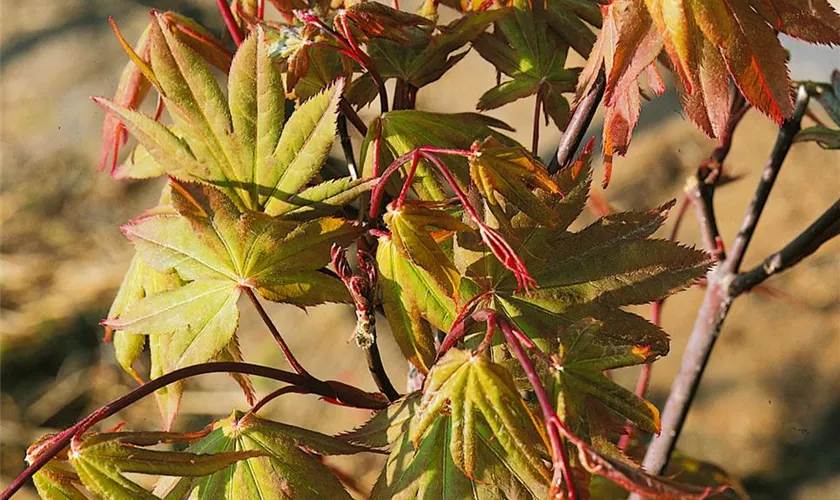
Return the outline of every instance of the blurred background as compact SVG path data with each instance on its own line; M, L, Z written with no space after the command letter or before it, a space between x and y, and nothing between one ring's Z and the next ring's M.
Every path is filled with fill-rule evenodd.
M126 58L105 21L112 14L129 40L135 40L148 20L148 8L178 10L221 34L222 24L211 0L153 1L111 0L3 0L0 18L1 126L0 221L2 225L0 291L0 483L7 484L24 466L25 448L42 434L63 428L136 385L120 370L97 322L105 316L133 251L117 227L156 202L163 181L117 182L97 171L102 113L87 96L112 94ZM767 282L770 289L739 298L727 321L680 442L680 449L697 458L713 461L741 479L754 498L840 500L840 242L835 240L796 268ZM715 146L683 117L676 95L670 93L647 104L628 156L617 161L610 189L601 193L618 209L649 208L681 195L683 183ZM827 152L810 143L794 146L764 214L745 264L751 267L795 236L836 199L840 190L840 154ZM374 391L361 351L347 342L356 321L352 307L324 306L305 311L274 305L268 309L301 362L318 377L340 379ZM736 232L776 135L776 127L757 112L751 112L740 127L727 165L742 179L719 190L716 203L721 230L728 243ZM438 111L466 111L495 80L493 68L473 53L440 81L419 93L419 108ZM234 383L227 376L204 376L191 381L175 428L192 431L247 404ZM672 353L655 365L651 398L662 406L704 292L694 288L667 301L662 324L672 337ZM367 420L368 412L336 408L307 396L289 395L274 402L265 409L268 417L330 433L346 430ZM275 343L248 304L244 304L239 333L246 361L285 367ZM839 51L788 42L794 78L824 80L840 62ZM128 428L159 429L161 420L151 397L104 423L105 427L125 421ZM528 144L533 103L527 99L492 114L518 128L517 139ZM364 488L374 483L383 458L363 455L332 462L359 477ZM386 368L398 387L403 386L407 370L382 320L380 334ZM699 241L695 223L689 216L678 238L691 245ZM560 133L547 128L541 137L547 159ZM631 387L637 371L627 369L616 376ZM255 379L259 393L271 391L275 384ZM582 65L580 58L570 59L568 66ZM35 498L30 489L19 498ZM591 134L599 134L597 119Z

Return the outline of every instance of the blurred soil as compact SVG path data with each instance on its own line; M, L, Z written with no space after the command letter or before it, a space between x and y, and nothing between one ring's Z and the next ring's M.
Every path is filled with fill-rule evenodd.
M100 326L133 251L116 227L156 201L162 182L119 183L96 171L102 114L86 97L112 93L125 59L105 20L111 13L130 38L136 37L147 21L146 8L176 9L220 29L210 1L173 1L87 0L2 2L2 91L0 219L3 231L0 246L2 315L0 322L2 365L0 473L4 484L22 469L25 447L43 433L62 428L135 385L115 364L111 346L102 344ZM840 499L840 243L837 239L792 271L770 280L770 290L740 298L729 316L679 446L697 458L714 461L742 479L755 498L794 499ZM683 182L715 146L681 116L676 97L670 94L645 106L642 126L626 159L619 159L611 186L604 194L617 209L648 208L681 195ZM750 267L795 236L836 199L840 189L840 156L807 144L795 146L780 177L745 263ZM351 308L330 305L304 311L276 305L268 309L298 357L316 376L340 379L374 390L360 351L347 342L355 321ZM775 125L753 111L740 127L728 164L742 179L719 190L716 203L722 234L731 242L775 138ZM463 64L420 93L419 107L439 111L466 111L494 81L494 70L472 53ZM191 383L176 427L193 430L246 404L233 382L225 376L206 376ZM663 403L704 292L695 288L670 299L664 309L664 327L672 336L672 354L655 365L652 397L657 404ZM291 395L267 407L269 417L331 433L348 429L366 420L366 412L336 408L307 396ZM272 340L246 303L240 333L247 361L285 366ZM151 398L105 422L105 427L125 420L129 428L156 428L160 420ZM526 100L492 114L516 126L519 140L529 144L532 102ZM362 485L372 485L382 458L364 456L336 461L343 469L362 476ZM407 369L383 325L380 336L386 368L400 387ZM688 216L678 239L695 244L699 237L693 219ZM560 134L544 128L542 142L547 156ZM836 51L815 67L827 77L826 60L834 67L840 60ZM631 386L637 373L629 369L616 375ZM265 394L274 385L257 379L257 390Z

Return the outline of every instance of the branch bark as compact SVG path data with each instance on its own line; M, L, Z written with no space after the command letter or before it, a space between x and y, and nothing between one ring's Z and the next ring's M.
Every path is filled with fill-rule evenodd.
M795 265L803 259L815 252L821 245L840 234L840 198L804 231L779 251L766 258L761 264L746 272L739 274L732 282L729 288L729 296L736 297L749 291L763 282L770 277Z
M799 129L809 101L807 93L802 86L798 93L796 108L793 116L782 125L768 163L764 170L755 194L729 256L725 257L716 229L711 196L702 194L700 181L689 189L689 196L695 204L704 236L704 245L722 257L708 275L706 294L682 359L679 372L674 381L662 414L662 430L659 436L655 437L648 448L643 465L649 473L658 475L662 473L672 453L699 385L713 348L734 298L731 286L738 278L737 272L748 246L770 193L795 136ZM631 494L630 499L640 498ZM702 183L713 188L713 184Z
M564 133L559 143L557 152L548 166L549 173L554 173L569 165L577 151L603 97L606 85L605 73L602 69L590 92L579 101L574 110Z

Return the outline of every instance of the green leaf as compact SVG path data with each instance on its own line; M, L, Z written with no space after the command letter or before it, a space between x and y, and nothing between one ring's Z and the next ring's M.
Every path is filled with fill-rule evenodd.
M249 498L279 499L314 498L350 498L339 481L328 467L321 462L316 454L349 454L367 450L315 432L262 419L254 415L236 412L229 418L216 423L212 432L187 450L192 453L216 453L232 451L265 455L238 462L227 468L206 477L193 479L187 478L161 481L155 490L156 494L169 498L180 497L214 498L235 500Z
M142 498L154 499L159 498L124 476L126 472L157 475L192 476L204 476L226 468L239 461L257 456L261 456L265 453L250 451L233 451L208 454L204 453L179 452L150 450L142 448L165 442L177 442L191 439L190 436L171 433L149 432L120 432L95 434L86 438L69 452L70 462L87 488L98 496L110 499L119 499Z
M543 459L546 455L545 438L541 433L542 425L530 411L519 395L511 377L505 368L490 361L486 355L451 349L436 363L426 380L423 398L418 412L416 426L411 429L410 438L417 445L429 437L424 437L431 428L432 436L441 413L451 414L450 425L438 430L448 437L450 454L454 463L466 476L481 480L482 458L477 452L484 427L486 437L494 439L502 456L501 460L513 470L527 488L534 493L543 492L551 477Z
M834 129L822 126L811 126L800 131L795 138L795 142L816 142L824 149L832 150L836 149L840 149L840 130Z
M472 42L476 50L499 71L510 77L512 81L502 83L491 89L480 98L477 106L479 110L494 109L520 98L540 93L544 108L561 129L565 128L569 112L568 102L561 94L574 91L579 71L565 68L568 45L556 37L550 37L545 13L533 10L529 3L522 1L515 1L513 13L498 21L493 34L483 34Z
M571 46L576 52L584 57L588 57L596 38L594 32L590 26L600 28L602 24L601 13L597 3L587 0L547 0L545 15L552 34Z
M413 392L392 403L386 408L380 411L366 423L352 431L340 435L337 437L348 443L375 448L387 448L398 440L405 432L410 421L416 413L420 402L421 392Z
M151 66L174 122L170 128L143 114L100 98L93 99L108 111L118 116L141 144L118 174L123 176L145 178L165 173L180 180L214 185L230 197L232 205L240 210L264 211L270 215L292 212L298 209L311 210L321 192L331 196L334 204L361 193L357 186L347 186L345 197L329 184L316 193L300 193L320 170L332 146L336 132L337 103L343 89L342 79L302 104L284 125L285 95L281 73L272 59L266 33L260 27L240 46L230 67L227 99L203 57L167 29L165 19L159 15L150 27Z
M298 195L291 197L285 205L281 204L277 215L288 219L305 220L320 216L331 215L352 202L361 195L371 190L376 183L377 179L360 179L354 180L348 177L328 180L304 190Z
M371 493L371 499L499 498L545 498L548 492L548 480L543 477L533 478L528 467L513 461L486 422L475 418L474 477L468 477L457 465L450 450L455 440L453 419L445 415L434 416L420 443L413 443L412 435L419 423L420 393L414 393L394 403L360 428L343 437L349 441L378 446L387 444L393 447L385 467Z
M37 491L40 497L45 500L86 500L87 498L76 486L81 480L72 468L67 466L66 463L54 459L49 462L40 470L32 478Z
M337 106L343 87L343 81L339 80L336 84L302 104L292 116L283 131L279 142L273 154L274 161L263 171L258 172L257 185L268 187L269 193L261 202L265 212L270 215L277 215L282 202L297 194L320 169L329 153L336 135Z
M406 82L419 89L440 79L444 73L460 61L468 51L452 54L487 30L488 26L508 14L510 9L498 9L477 13L470 13L458 18L446 26L438 26L426 42L410 46L386 40L372 40L368 45L368 51L384 79L397 78Z
M384 313L389 323L392 333L404 356L422 373L428 372L434 362L436 354L434 327L447 332L451 327L455 317L455 304L450 294L436 283L427 272L402 255L390 238L380 238L377 250L377 261Z
M457 298L457 293L460 287L460 275L452 262L429 232L435 229L449 231L461 230L471 231L470 228L443 210L433 208L422 202L406 201L400 208L388 210L384 216L384 220L390 231L393 244L400 254L418 267L427 272L436 286L443 290L448 297Z
M579 322L568 329L561 342L558 364L552 371L554 378L558 413L562 419L577 428L593 422L585 412L584 403L589 398L596 400L617 414L633 421L642 429L651 433L658 433L661 427L658 409L652 404L607 378L603 371L642 364L652 360L659 354L648 346L617 342L615 337L601 334L601 324L590 318Z
M167 290L180 286L180 280L172 273L161 273L148 266L136 253L108 313L107 320L112 321L124 314L135 304L147 296L152 296ZM117 329L113 334L113 341L117 360L120 365L137 380L142 379L134 369L133 365L140 355L145 344L145 337L139 336ZM106 327L110 331L114 328Z
M105 325L120 334L119 354L122 365L130 367L142 348L142 335L148 335L152 362L151 376L155 378L176 369L216 359L238 359L235 334L239 319L238 299L243 288L250 288L266 298L303 307L328 302L350 302L350 297L343 283L334 277L318 271L330 262L331 244L347 245L360 234L360 228L338 218L320 218L300 223L274 218L260 212L238 210L224 194L212 188L175 183L171 195L172 206L152 210L124 226L123 231L136 246L138 258ZM179 382L157 392L158 400L167 428L171 426L177 411L183 384ZM172 268L187 283L163 284ZM250 399L254 396L247 379L239 376L237 381Z

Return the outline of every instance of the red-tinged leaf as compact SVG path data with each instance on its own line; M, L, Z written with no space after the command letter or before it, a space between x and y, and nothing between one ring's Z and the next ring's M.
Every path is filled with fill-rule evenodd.
M840 17L831 3L827 0L750 0L750 5L774 28L792 37L813 43L839 45L840 41Z
M708 41L719 49L729 71L742 93L750 103L778 123L791 114L793 110L793 102L790 86L790 80L786 62L787 56L773 28L751 9L740 1L727 1L725 5L713 7L710 3L694 0L693 5L696 22Z
M150 86L149 82L138 65L147 66L150 57L149 32L148 28L143 32L134 48L131 48L116 28L117 25L113 25L121 44L126 48L127 52L136 59L128 62L121 75L116 92L113 98L113 102L128 109L136 109L148 93ZM125 145L128 136L124 126L117 115L108 112L103 122L102 135L102 149L99 170L104 171L107 167L113 177L115 172L121 147Z
M352 5L343 12L346 17L353 20L358 28L368 37L385 38L399 43L408 45L428 39L429 35L428 29L419 29L423 27L433 26L433 22L427 18L398 10L378 2L359 2Z
M626 147L626 127L635 123L635 96L628 97L639 75L647 71L650 87L658 94L664 89L651 64L662 41L677 75L676 82L686 113L696 125L710 136L721 137L726 131L729 118L729 83L731 78L748 102L778 123L792 114L793 102L785 52L776 34L782 33L813 43L840 44L840 17L827 0L619 0L602 7L606 23L578 87L579 95L591 87L600 66L598 51L603 55L607 68L606 105L608 109L607 128L613 128L611 148L618 154ZM626 21L626 29L617 31L618 37L608 37L608 22L620 25ZM622 38L630 43L623 49L618 50ZM610 115L610 108L623 107ZM615 127L610 127L610 120L615 120ZM608 21L610 16L619 18Z
M223 43L200 24L189 18L168 10L163 16L174 36L191 48L206 61L226 74L231 66L233 54L224 47Z
M578 85L578 99L589 92L603 66L608 76L605 92L606 109L604 118L603 147L605 170L604 187L608 186L611 175L614 155L625 155L640 115L642 97L638 80L644 72L653 73L654 77L658 77L654 66L655 60L663 46L663 39L640 0L620 0L601 8L603 15L603 26ZM657 91L661 91L661 80L653 80Z
M705 40L701 40L700 59L699 65L702 69L693 93L686 91L681 80L676 78L675 83L680 93L680 98L686 113L695 125L710 136L721 137L728 126L731 114L729 83L728 78L720 78L719 75L724 74L727 70L725 63L716 46Z
M598 452L589 446L579 446L579 458L584 467L592 473L606 478L633 492L638 493L646 497L662 500L702 500L708 498L712 495L721 493L729 489L729 485L702 487L684 483L662 477L649 475L641 468Z
M663 47L663 38L656 29L651 19L640 2L623 0L614 2L608 7L602 7L604 14L604 25L602 29L604 40L604 61L608 75L604 98L607 105L611 106L616 98L628 92L634 86L638 88L637 78L653 64Z

